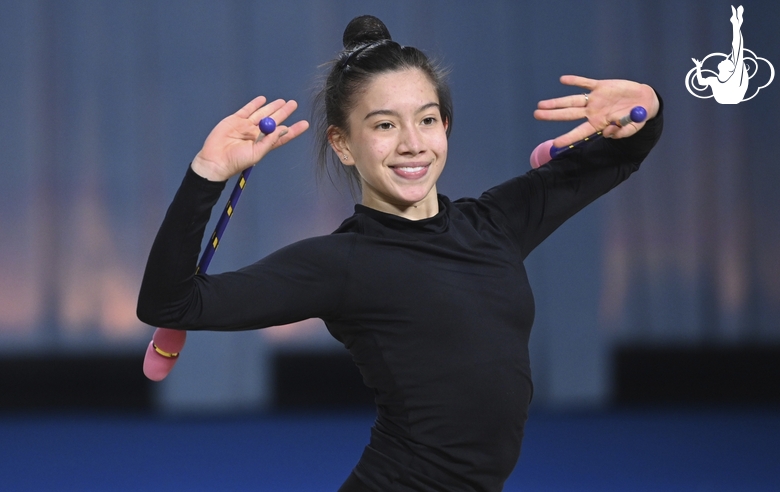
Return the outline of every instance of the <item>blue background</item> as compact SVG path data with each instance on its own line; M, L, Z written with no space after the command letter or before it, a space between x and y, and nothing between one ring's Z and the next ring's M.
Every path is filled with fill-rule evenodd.
M731 49L730 3L722 1L394 1L35 1L0 1L0 355L142 353L153 330L134 319L135 300L147 254L157 228L189 162L212 127L257 94L299 100L301 118L309 118L311 97L324 63L340 51L343 28L352 17L368 12L382 18L398 42L419 47L449 68L456 110L448 163L438 189L452 198L472 195L529 169L528 156L537 143L567 131L572 125L537 122L531 116L538 100L582 92L557 83L562 74L631 79L651 84L665 100L665 136L635 177L561 227L526 262L538 305L531 346L537 406L555 411L602 408L612 395L610 355L618 345L717 346L776 345L780 340L780 169L773 149L779 133L780 90L776 80L751 100L731 107L691 96L683 82L695 59ZM294 240L331 232L353 209L349 193L315 177L310 133L268 157L255 172L210 271L239 268ZM186 360L156 396L162 409L188 407L227 412L268 405L267 356L277 350L344 350L316 323L246 334L189 336ZM744 46L780 68L780 4L767 0L745 3ZM758 426L749 415L743 423L703 420L719 430L736 428L755 441L756 461L768 456L780 470L776 447L767 443L758 428L778 430L776 415ZM58 422L11 420L3 433L27 426L69 441L107 423L87 418L60 427ZM130 444L132 421L116 438L136 452L147 441ZM690 451L705 453L723 443L701 441ZM719 465L747 471L730 455ZM671 439L650 454L679 448ZM526 449L539 449L530 429ZM555 480L539 490L568 488ZM121 462L144 465L138 454ZM699 488L718 489L709 478ZM697 418L682 419L700 429Z

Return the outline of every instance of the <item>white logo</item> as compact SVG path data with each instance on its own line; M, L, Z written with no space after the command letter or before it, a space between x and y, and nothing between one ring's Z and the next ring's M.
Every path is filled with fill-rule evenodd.
M769 85L774 77L774 68L770 62L764 58L758 56L750 50L745 48L741 31L744 8L740 5L736 10L731 6L732 14L730 20L732 27L732 52L728 55L721 53L712 53L700 61L692 59L696 66L687 73L685 80L687 90L696 97L705 98L714 97L719 104L737 104L751 99L756 96L761 89ZM765 62L769 69L768 82L756 88L754 83L755 91L746 98L750 81L759 71L759 61ZM705 62L711 58L722 59L717 65L717 73L713 70L702 68ZM702 96L693 91L706 92L708 87L712 90L711 94Z

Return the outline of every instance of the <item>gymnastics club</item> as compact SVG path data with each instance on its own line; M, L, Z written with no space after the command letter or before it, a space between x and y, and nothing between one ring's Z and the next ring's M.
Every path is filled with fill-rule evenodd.
M584 144L602 137L603 131L602 130L574 143L564 147L557 147L553 146L553 140L546 141L538 145L530 155L530 161L531 167L535 169L545 164L556 157ZM617 122L613 122L610 124L622 127L632 122L639 123L645 120L647 116L647 112L645 108L641 106L635 106L628 115L624 116Z
M157 328L147 348L143 365L143 371L147 378L154 381L161 381L169 374L177 360L186 340L187 331L163 328ZM220 240L229 220L233 213L253 167L249 167L240 174L224 210L203 253L196 269L196 273L205 273L219 244ZM260 131L265 135L272 133L276 128L276 123L271 117L265 117L259 123Z

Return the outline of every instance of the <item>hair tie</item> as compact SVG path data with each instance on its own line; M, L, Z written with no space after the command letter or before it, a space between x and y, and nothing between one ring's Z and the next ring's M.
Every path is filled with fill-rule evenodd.
M385 44L392 40L388 39L381 39L373 42L361 45L351 51L341 64L340 69L345 69L349 62L360 53L370 48L374 48L380 45Z

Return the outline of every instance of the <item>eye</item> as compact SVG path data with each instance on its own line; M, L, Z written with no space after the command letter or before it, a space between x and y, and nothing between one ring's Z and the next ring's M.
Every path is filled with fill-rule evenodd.
M378 124L377 124L375 128L381 130L389 130L393 128L393 125L389 122L382 122Z
M426 126L429 126L435 124L437 120L436 118L431 116L432 117L427 117L423 119L421 123Z

